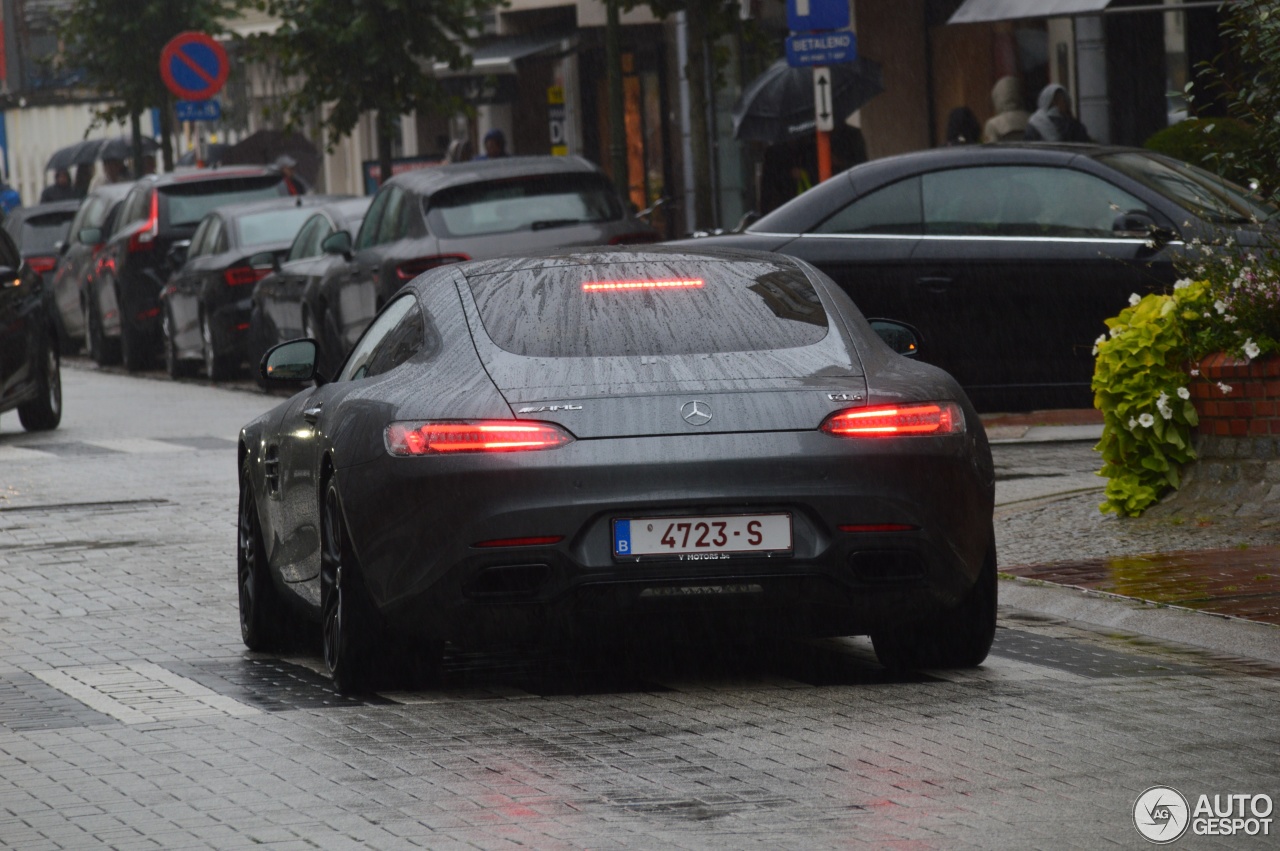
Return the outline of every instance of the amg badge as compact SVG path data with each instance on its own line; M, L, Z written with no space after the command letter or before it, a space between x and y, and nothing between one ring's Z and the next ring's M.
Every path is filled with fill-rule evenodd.
M547 406L532 406L521 408L516 412L520 414L549 412L566 411L577 411L582 410L582 405L551 405Z

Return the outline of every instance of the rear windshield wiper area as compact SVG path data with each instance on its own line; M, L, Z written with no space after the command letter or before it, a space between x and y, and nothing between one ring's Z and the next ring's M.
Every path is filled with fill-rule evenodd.
M577 224L586 223L593 220L581 219L552 219L550 220L540 220L532 222L530 226L531 230L535 231L572 225Z

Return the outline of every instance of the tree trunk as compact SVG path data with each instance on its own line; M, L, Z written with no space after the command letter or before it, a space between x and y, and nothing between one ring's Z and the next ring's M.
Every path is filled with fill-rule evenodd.
M171 98L166 94L158 107L161 139L160 143L162 155L163 168L166 173L173 171L175 164L172 146L173 127L172 122L172 105Z
M392 135L394 128L393 113L385 109L380 109L377 113L376 125L377 131L377 143L380 168L380 185L392 178Z
M688 47L686 75L689 81L690 99L690 141L693 163L695 228L702 230L714 228L712 197L712 166L709 153L709 127L707 117L707 54L705 8L702 2L689 3L687 16L688 32Z

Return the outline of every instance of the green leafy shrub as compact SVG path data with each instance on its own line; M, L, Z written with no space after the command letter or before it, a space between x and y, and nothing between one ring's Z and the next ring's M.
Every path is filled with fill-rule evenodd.
M1110 332L1097 339L1092 389L1104 419L1102 440L1095 447L1104 460L1100 474L1109 478L1100 510L1134 517L1180 484L1180 467L1195 458L1190 432L1199 422L1188 388L1194 363L1218 350L1249 359L1280 350L1280 263L1273 254L1240 248L1227 241L1219 247L1192 242L1191 270L1198 278L1180 280L1169 294L1132 295L1130 307L1106 322ZM1229 385L1218 385L1225 396L1231 393Z

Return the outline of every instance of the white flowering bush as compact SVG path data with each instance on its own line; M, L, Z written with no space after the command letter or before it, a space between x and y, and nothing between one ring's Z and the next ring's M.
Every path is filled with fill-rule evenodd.
M1209 354L1219 351L1251 360L1280 348L1280 261L1240 249L1228 240L1222 247L1192 243L1193 258L1190 269L1197 277L1180 280L1169 294L1132 295L1129 307L1106 323L1110 330L1096 342L1094 383L1095 405L1104 415L1103 437L1096 447L1103 457L1102 476L1109 478L1101 511L1136 516L1180 483L1180 467L1195 458L1190 432L1199 422L1188 387L1195 370L1190 366ZM1229 397L1232 387L1220 381L1216 388Z

